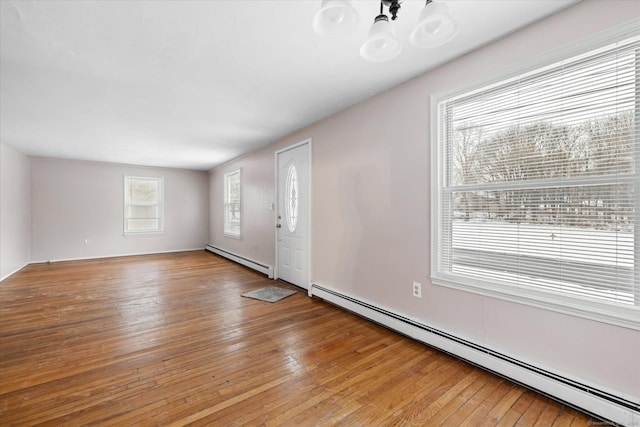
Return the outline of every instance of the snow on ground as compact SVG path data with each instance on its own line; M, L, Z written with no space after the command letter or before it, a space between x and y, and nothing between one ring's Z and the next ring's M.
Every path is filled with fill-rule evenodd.
M457 255L453 261L452 272L481 280L502 282L514 287L535 288L615 303L634 305L634 233L609 231L586 228L532 224L518 224L476 220L467 221L454 220L452 230L452 246Z
M634 267L634 233L601 230L586 228L531 224L517 224L492 221L473 220L469 221L454 220L452 230L453 248L483 250L500 253L514 254L585 263L593 263L630 268Z

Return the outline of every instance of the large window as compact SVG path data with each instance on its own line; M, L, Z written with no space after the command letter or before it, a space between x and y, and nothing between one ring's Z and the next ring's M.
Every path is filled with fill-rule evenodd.
M432 274L434 283L448 285L577 314L640 329L640 287L639 283L640 247L638 210L640 205L639 93L640 89L640 45L638 36L627 35L597 48L561 61L469 90L433 97L438 126L433 166L437 183L433 199L434 235Z
M233 237L240 237L241 231L241 173L240 169L224 175L224 234Z
M163 201L164 197L163 192L163 177L148 177L124 176L124 234L163 232L164 227L163 220Z

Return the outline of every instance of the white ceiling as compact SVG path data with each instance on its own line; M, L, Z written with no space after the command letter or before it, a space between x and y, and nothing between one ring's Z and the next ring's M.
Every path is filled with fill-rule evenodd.
M395 25L404 46L402 54L390 63L368 64L357 53L379 8L379 1L362 0L353 2L360 15L359 27L353 36L342 40L322 39L313 33L311 22L321 0L109 1L0 1L0 141L31 155L205 170L333 114L504 35L573 4L577 0L556 0L448 1L452 13L462 28L453 42L436 49L420 50L408 45L408 36L425 1L405 0Z

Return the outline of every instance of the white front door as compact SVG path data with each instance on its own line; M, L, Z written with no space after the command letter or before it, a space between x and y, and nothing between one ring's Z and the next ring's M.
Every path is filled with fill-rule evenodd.
M276 152L277 207L276 212L276 242L277 266L276 277L301 287L308 289L309 283L310 223L310 141L306 141L289 148Z

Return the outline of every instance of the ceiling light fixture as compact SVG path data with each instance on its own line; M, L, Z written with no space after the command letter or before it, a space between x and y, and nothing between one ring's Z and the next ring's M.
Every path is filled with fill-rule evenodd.
M383 5L381 2L380 9L380 14L375 18L374 22L369 31L368 37L360 49L360 54L365 60L373 62L384 62L392 59L399 55L402 49L402 45L397 39L387 16L383 12Z
M345 36L352 32L355 28L358 20L358 14L349 1L343 0L322 0L321 8L316 14L313 21L313 26L314 30L317 34L322 36L337 37Z
M420 48L431 48L439 46L448 42L458 33L458 25L450 15L448 6L443 3L438 3L430 4L433 0L427 0L426 4L419 16L418 23L410 35L410 40L413 45Z
M389 61L399 55L402 49L402 45L396 37L395 32L389 18L384 12L384 7L387 7L392 20L396 20L403 0L380 0L380 13L375 19L369 31L368 37L360 49L360 54L366 61L379 62ZM446 4L427 0L419 16L417 24L411 33L410 40L415 47L422 48L433 48L449 42L458 32L458 25L452 17ZM348 0L322 0L321 8L316 14L313 21L313 27L316 33L322 36L345 36L355 29L358 19L357 12Z

